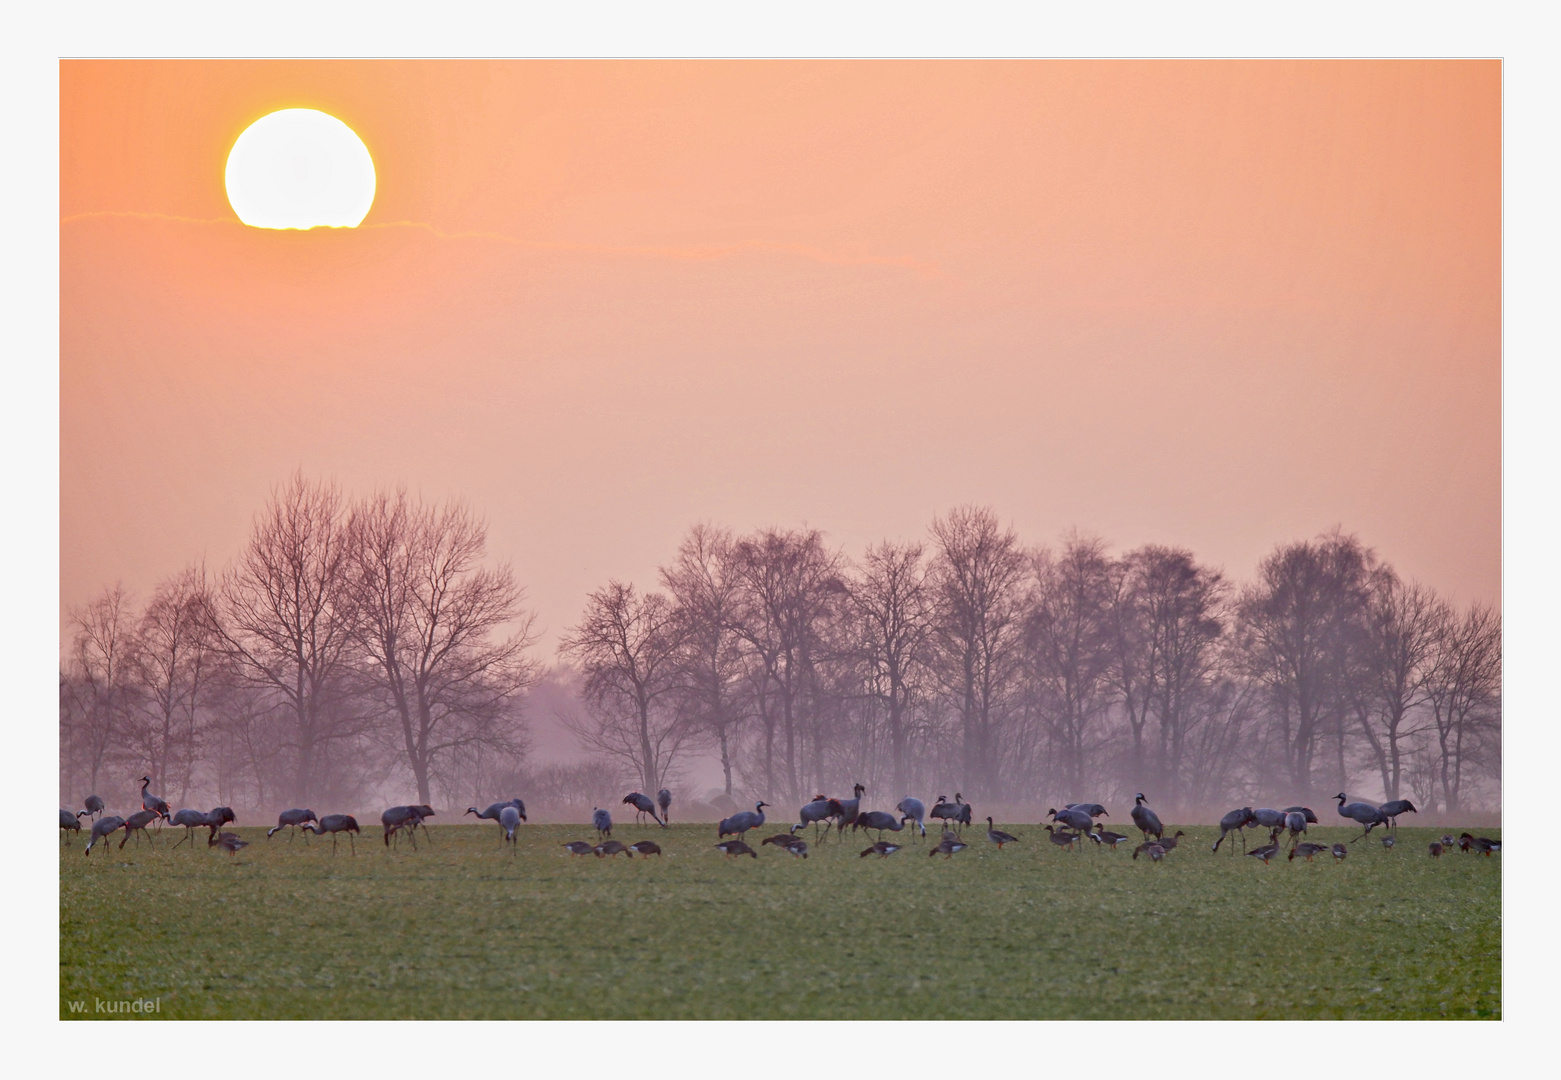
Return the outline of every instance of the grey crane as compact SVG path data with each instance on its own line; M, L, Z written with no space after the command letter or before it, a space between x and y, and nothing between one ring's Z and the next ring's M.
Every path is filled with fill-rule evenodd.
M632 852L628 845L616 840L607 840L595 846L595 854L599 857L611 857L619 854L623 854L632 860Z
M81 828L79 818L87 811L73 812L61 807L60 812L60 823L62 842L67 832L79 832Z
M1242 842L1244 851L1246 847L1244 831L1247 826L1255 824L1256 820L1253 809L1249 806L1227 812L1219 821L1220 835L1210 851L1217 852L1218 848L1229 833L1237 832Z
M718 826L718 839L731 835L741 838L746 831L763 826L766 819L763 810L771 804L760 801L755 804L755 811L744 811L722 820Z
M186 836L176 843L175 848L187 841L191 841L193 851L192 830L196 827L203 827L213 824L205 812L189 808L184 808L173 814L169 824L175 827L184 827L186 831Z
M815 839L818 838L818 822L823 821L827 822L824 831L825 836L832 824L839 821L845 814L844 808L839 800L819 794L799 809L799 827L805 827L810 824L815 827Z
M929 852L929 858L943 853L946 859L968 847L963 841L952 838L945 838Z
M841 814L837 826L837 833L846 826L854 824L860 810L861 797L867 793L866 787L859 782L853 785L853 798L848 800L838 800L841 807Z
M1318 824L1318 819L1314 811L1308 807L1296 805L1285 808L1285 814L1297 812L1303 813L1308 824Z
M141 781L142 785L141 796L143 809L153 811L160 817L166 820L169 816L169 806L162 798L148 793L147 789L150 783L150 776L142 776Z
M647 796L635 790L623 798L622 803L633 806L636 811L636 823L642 823L644 814L649 814L653 820L665 827L665 823L658 817L656 804Z
M1298 842L1300 837L1307 832L1307 823L1304 813L1296 811L1286 813L1285 824L1293 843Z
M355 856L355 835L361 832L359 824L352 815L340 814L329 814L312 823L301 823L300 827L306 832L312 832L316 835L333 835L333 858L335 854L339 835L344 832L348 834L353 856Z
M97 794L91 794L84 800L84 805L87 813L95 817L103 812L104 808L104 802Z
M666 825L669 821L669 811L672 800L672 794L668 788L663 787L658 791L656 799L658 805L661 811L662 824Z
M591 843L584 841L572 841L562 845L571 855L581 856L589 854L594 854L595 848Z
M284 828L289 828L289 842L291 842L298 826L305 825L311 822L318 822L318 818L312 809L294 808L282 811L279 815L277 825L267 832L266 836L269 840L274 834ZM308 836L310 832L306 830L304 835Z
M136 833L144 834L150 843L155 847L155 840L146 828L151 822L162 819L165 815L158 811L150 809L144 809L131 814L124 822L125 836L121 838L118 848L122 849L126 842Z
M382 838L386 847L391 847L391 838L402 829L416 822L417 814L413 806L407 805L392 806L381 813L381 818L383 831ZM417 849L414 824L413 830L409 833L413 848Z
M513 801L500 801L489 805L486 809L479 810L476 806L469 807L462 815L474 815L480 820L490 820L498 823L503 809L507 807L513 807Z
M408 807L412 812L411 818L407 824L409 833L413 836L415 845L415 837L418 827L422 828L425 841L431 843L431 834L426 825L426 819L436 815L434 810L428 804L418 804Z
M859 854L863 858L876 854L883 859L901 849L902 845L884 841L877 841Z
M1147 797L1141 792L1136 794L1134 807L1130 814L1135 825L1146 838L1152 836L1158 839L1163 836L1164 828L1159 818L1148 806L1144 805Z
M1345 793L1341 792L1336 797L1339 803L1338 814L1365 826L1361 838L1365 837L1374 827L1387 824L1387 818L1375 805L1359 801L1347 804Z
M507 842L511 847L512 857L518 847L515 833L521 819L518 809L512 805L505 803L500 812L499 823L504 833L503 842Z
M105 851L107 847L106 839L114 832L124 827L127 822L124 818L112 815L100 818L93 823L89 838L89 842L84 852L85 856L90 856L90 852L99 839L105 839Z
M593 828L598 832L599 840L610 837L613 827L611 815L607 810L599 808L593 808L592 821Z
M1270 843L1246 853L1250 857L1259 858L1266 866L1269 860L1277 855L1279 851L1279 845L1276 843Z
M1328 850L1326 845L1304 842L1294 846L1287 857L1291 862L1299 855L1310 863L1314 856Z
M224 824L236 824L236 816L232 808L225 806L217 806L207 813L208 825L214 829L218 829Z
M960 813L959 804L948 802L946 796L940 794L929 811L928 817L936 821L957 822Z
M926 833L925 824L926 811L923 801L907 795L898 804L896 808L906 819L913 821L919 830L920 836L925 837Z
M1049 809L1047 813L1055 821L1079 832L1089 832L1094 828L1094 823L1090 814L1083 809L1064 808L1060 809Z
M1270 831L1269 842L1274 842L1281 831L1285 828L1286 820L1286 812L1271 808L1259 808L1253 811L1256 825Z
M1397 826L1396 821L1397 817L1405 813L1418 813L1417 809L1410 800L1404 799L1386 801L1377 808L1387 818L1390 828L1396 831Z
M1092 817L1109 816L1107 810L1102 804L1096 803L1075 803L1066 805L1065 809L1082 811Z
M1000 850L1005 843L1014 843L1019 842L1019 837L996 829L993 818L987 817L988 826L987 837L991 842L995 843Z
M662 856L662 851L658 844L649 840L642 840L630 845L630 848L643 856L653 855Z
M866 811L858 814L853 824L853 830L858 827L864 830L876 830L881 841L883 831L893 831L898 832L903 830L906 819L905 817L896 818L893 814L881 811Z
M228 832L223 832L217 835L209 836L208 847L219 846L226 850L231 856L244 847L248 846L249 842L244 840L234 833Z
M723 852L725 856L729 858L746 854L757 859L757 853L739 838L718 843L715 847Z

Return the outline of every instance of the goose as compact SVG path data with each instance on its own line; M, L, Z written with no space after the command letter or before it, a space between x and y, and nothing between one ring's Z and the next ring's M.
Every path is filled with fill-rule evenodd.
M1502 841L1485 837L1475 837L1465 832L1460 838L1460 846L1463 846L1465 851L1475 851L1488 857L1493 852L1500 852Z
M1434 858L1439 858L1443 852L1444 846L1438 842L1431 842L1429 845L1429 855Z
M228 852L231 856L244 847L248 846L249 842L244 840L234 833L228 832L223 832L216 836L208 838L208 847L219 846Z
M1177 846L1181 837L1186 834L1181 830L1178 830L1173 836L1162 838L1158 841L1159 845L1167 852L1174 850Z
M1005 843L1018 842L1019 838L1006 832L995 829L993 818L989 816L987 820L989 827L987 834L987 838L998 846L999 851Z
M1386 835L1380 839L1385 850L1391 850L1395 842L1395 838L1391 835Z
M1279 845L1276 843L1271 843L1255 849L1247 853L1248 857L1260 858L1266 866L1270 859L1276 856L1279 850Z
M611 857L621 853L632 859L632 852L628 846L617 840L608 840L595 847L594 852L597 857Z
M630 848L643 856L654 855L661 856L662 852L661 848L655 842L647 840L642 840L630 845Z
M1135 796L1135 804L1130 816L1134 823L1144 835L1146 839L1151 836L1157 839L1163 836L1163 825L1157 815L1145 804L1145 795L1141 792Z
M1343 860L1347 855L1347 846L1343 843L1334 843L1331 847L1331 853L1336 861Z
M572 855L581 856L595 853L595 847L587 841L572 841L560 845L564 848Z
M1216 853L1219 846L1230 832L1237 832L1241 839L1244 850L1246 845L1244 832L1245 828L1256 823L1255 813L1251 807L1244 807L1226 813L1219 821L1220 835L1214 844L1211 850Z
M289 828L289 842L291 842L298 826L319 821L313 810L307 809L295 809L284 810L279 814L277 826L269 830L266 835L267 840L283 828ZM307 828L304 835L309 836Z
M1445 850L1449 850L1456 845L1456 839L1450 834L1444 834L1439 840Z
M768 845L774 845L781 849L789 852L794 856L800 856L805 858L808 848L806 841L790 832L773 835L761 841L761 846Z
M1159 841L1147 841L1142 843L1134 850L1133 857L1135 861L1140 853L1147 854L1152 861L1158 862L1166 855L1166 849Z
M348 834L353 856L355 857L355 836L361 832L359 824L352 815L342 814L328 814L313 823L304 823L299 827L307 833L311 832L315 835L333 835L333 858L335 854L339 835L343 833Z
M1312 861L1313 857L1328 850L1326 845L1307 842L1302 842L1293 847L1287 858L1292 861L1299 855L1308 862Z
M965 849L968 845L957 839L945 839L929 852L929 857L942 853L948 859L954 854Z
M756 859L757 855L755 851L740 839L735 839L718 843L715 847L720 850L729 858L746 854Z
M880 841L873 844L859 854L863 858L876 854L882 857L886 857L901 849L901 845L884 841Z
M93 824L89 837L89 842L83 854L90 857L90 852L99 839L105 839L105 851L107 847L106 838L126 825L126 819L111 815L100 818Z
M1047 825L1043 828L1048 832L1050 842L1064 849L1071 849L1078 838L1078 834L1062 830L1055 830L1053 826Z
M1102 843L1108 846L1113 850L1121 843L1129 838L1125 835L1101 829L1098 829L1091 835L1096 838L1098 843Z
M789 853L794 857L807 858L809 847L807 842L801 838L797 838L791 843L786 845L782 845L782 849Z

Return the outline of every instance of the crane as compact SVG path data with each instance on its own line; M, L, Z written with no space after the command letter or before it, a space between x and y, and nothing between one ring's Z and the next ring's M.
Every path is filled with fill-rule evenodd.
M150 843L155 847L155 841L145 827L151 823L164 817L164 813L151 809L143 809L132 814L124 822L125 836L121 838L118 848L122 849L126 842L137 832L144 834Z
M853 830L858 827L864 830L876 830L881 841L883 831L893 831L898 832L904 829L905 817L895 818L892 814L881 811L866 811L858 814L853 824Z
M740 838L746 831L762 826L766 820L763 809L771 804L760 801L755 804L755 811L744 811L722 820L718 827L718 839L730 835Z
M1404 813L1418 813L1417 809L1409 799L1397 799L1385 802L1377 808L1388 820L1390 828L1396 831L1396 818Z
M104 808L104 802L97 794L91 794L84 800L84 805L87 812L95 817L103 812Z
M1345 793L1341 792L1336 797L1339 804L1337 813L1366 827L1360 837L1365 837L1374 827L1387 824L1387 818L1375 805L1359 801L1347 804Z
M339 835L344 832L348 834L353 856L355 856L355 835L361 832L358 822L353 816L344 814L329 814L312 823L304 823L300 826L306 833L312 832L316 835L333 835L333 858L335 854Z
M1141 792L1136 794L1134 807L1130 814L1134 823L1144 835L1146 839L1151 836L1157 839L1163 836L1164 828L1159 818L1148 806L1144 805L1146 801L1145 795Z
M593 808L592 825L598 833L600 840L611 836L613 825L612 818L607 810L599 808Z
M93 825L89 837L89 842L83 854L90 857L90 852L99 839L105 839L105 851L107 847L106 838L126 825L126 819L113 815L99 818Z
M915 823L920 831L920 836L925 837L926 833L924 821L926 815L925 806L921 800L907 795L899 803L896 808L905 818Z
M1246 847L1244 835L1245 828L1257 822L1252 807L1243 807L1226 813L1219 821L1220 835L1211 849L1215 853L1229 832L1237 832L1242 841L1244 851Z
M503 842L507 842L511 847L512 857L519 846L515 834L521 819L519 811L513 805L505 804L500 811L499 823L504 833Z
M845 811L840 801L820 794L799 809L799 827L805 827L811 823L815 828L815 840L818 837L817 823L831 819L839 820L844 817ZM823 835L827 835L830 825L826 824Z
M653 820L665 827L665 823L658 817L656 805L649 797L635 790L623 798L622 803L633 806L636 811L636 823L642 823L643 815L649 814Z
M298 826L319 821L314 811L307 809L296 808L286 810L280 813L278 819L278 824L267 832L266 836L269 840L274 833L284 828L289 828L289 842L291 842ZM310 835L306 828L305 835Z
M672 794L668 788L662 787L657 794L657 803L661 811L662 822L665 826L669 821L669 811L672 800Z

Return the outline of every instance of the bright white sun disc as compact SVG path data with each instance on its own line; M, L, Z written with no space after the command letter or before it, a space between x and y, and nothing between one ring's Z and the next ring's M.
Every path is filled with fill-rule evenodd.
M375 197L376 177L372 159L360 137L341 120L313 109L286 109L263 116L241 134L228 155L224 181L231 206L243 224L259 228L286 229L357 226L367 214Z

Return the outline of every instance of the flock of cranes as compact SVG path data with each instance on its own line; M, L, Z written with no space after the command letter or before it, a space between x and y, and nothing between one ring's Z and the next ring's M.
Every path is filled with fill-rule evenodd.
M910 828L913 836L927 837L926 820L943 825L942 835L928 855L949 858L968 847L963 830L973 822L973 809L957 791L953 803L941 794L931 807L908 795L891 812L861 809L866 787L858 782L848 800L819 794L799 809L796 822L759 842L802 860L808 858L809 842L798 833L811 828L815 845L834 831L838 842L848 828L877 834L860 856L888 858L904 846L883 836ZM206 812L190 808L170 812L167 802L149 791L150 777L141 777L141 808L127 816L105 815L103 799L90 794L81 811L60 810L61 834L82 831L81 818L91 820L86 855L121 829L120 850L133 838L153 843L148 827L157 822L186 829L176 847L193 840L195 828L208 828L207 845L235 854L249 843L221 827L237 822L232 808L220 806ZM1304 841L1308 827L1320 820L1310 808L1297 805L1282 809L1242 807L1223 815L1211 852L1215 853L1233 832L1240 841L1245 855L1267 863L1283 851L1282 837L1289 836L1288 861L1329 853L1338 862L1349 854L1346 842L1327 846ZM1063 850L1078 851L1086 840L1113 850L1130 837L1104 829L1095 819L1109 816L1103 804L1090 802L1049 809L1048 842ZM1410 801L1350 802L1344 792L1337 794L1339 817L1364 827L1357 841L1384 827L1383 846L1392 849L1399 815L1418 812ZM307 835L331 835L334 855L340 835L347 834L353 856L360 824L348 814L317 816L312 809L295 808L282 811L266 839L287 828L289 843L300 829ZM594 808L591 823L598 841L571 841L562 845L570 855L603 857L662 855L660 845L645 839L628 845L612 838L614 822L608 809ZM1144 839L1132 853L1158 863L1179 846L1183 830L1166 837L1163 823L1139 791L1129 816ZM743 836L765 825L771 804L759 800L752 811L742 811L719 821L717 848L729 859L759 855ZM426 820L437 815L429 805L392 806L381 814L383 844L398 846L403 832L416 851L419 827L430 841ZM499 824L501 845L518 850L517 829L527 818L524 801L516 797L481 809L473 805L464 813ZM633 809L637 825L649 819L665 829L670 821L671 791L662 787L654 800L635 790L621 800ZM1465 833L1456 838L1448 834L1428 846L1432 858L1454 849L1487 856L1500 851L1501 841ZM999 849L1022 838L998 829L988 815L986 838ZM1247 850L1247 828L1268 829L1267 844Z

